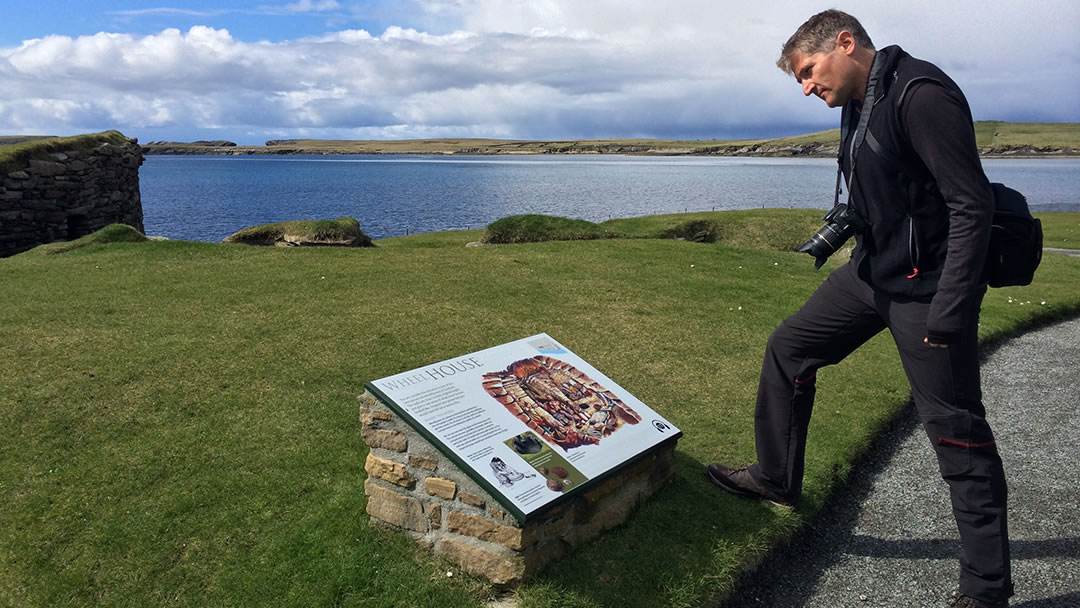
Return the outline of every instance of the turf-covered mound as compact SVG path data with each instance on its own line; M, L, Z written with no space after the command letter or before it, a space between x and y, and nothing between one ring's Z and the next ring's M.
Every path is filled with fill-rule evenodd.
M661 232L661 236L664 238L682 239L697 242L714 243L720 240L721 230L721 224L716 221L700 219L702 220L692 220L684 222Z
M353 218L340 218L333 220L295 221L265 224L245 228L225 238L222 242L269 246L327 246L350 247L373 247L372 239L361 230L358 221Z
M582 240L624 237L621 233L614 232L590 221L537 214L527 214L506 217L498 220L489 225L483 242L494 244L526 243L562 240Z
M63 241L44 244L27 251L22 255L52 255L66 252L92 245L115 243L128 243L141 242L149 240L145 235L132 226L117 223L108 225L97 231L71 241Z

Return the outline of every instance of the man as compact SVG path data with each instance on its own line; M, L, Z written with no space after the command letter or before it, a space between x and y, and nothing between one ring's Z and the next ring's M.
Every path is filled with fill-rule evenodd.
M896 45L877 51L857 19L834 9L811 17L787 42L777 65L801 83L804 95L817 95L830 107L843 107L840 164L849 192L848 215L857 240L850 262L835 270L799 311L781 323L767 342L755 413L756 464L740 470L713 463L706 468L711 481L726 491L794 509L801 494L806 437L815 393L816 370L840 361L884 328L891 332L910 384L914 403L937 456L942 477L947 482L962 543L959 591L952 606L997 608L1007 606L1012 590L1006 520L1007 483L981 398L977 344L978 314L986 286L982 276L993 209L992 193L978 158L970 110L958 86L936 66L909 56Z

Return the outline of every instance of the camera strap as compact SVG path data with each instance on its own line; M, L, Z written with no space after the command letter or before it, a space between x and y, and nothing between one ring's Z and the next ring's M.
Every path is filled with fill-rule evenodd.
M859 118L854 135L851 139L849 159L850 159L849 177L846 184L848 192L848 206L851 207L852 185L855 176L856 158L856 153L866 138L867 128L873 108L877 101L876 86L887 59L885 53L877 52L872 63L869 73L866 90ZM843 145L847 141L851 120L850 111L856 111L855 102L851 101L845 107L842 114L841 137L841 151L838 157L838 170L834 206L839 204L840 187L842 178L842 163Z

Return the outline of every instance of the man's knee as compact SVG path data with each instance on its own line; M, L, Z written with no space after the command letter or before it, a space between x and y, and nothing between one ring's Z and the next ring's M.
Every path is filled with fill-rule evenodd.
M789 375L797 385L813 384L815 380L817 367L811 364L810 347L803 343L785 320L773 331L768 340L766 347L766 359L771 358L779 363L782 368L789 371Z

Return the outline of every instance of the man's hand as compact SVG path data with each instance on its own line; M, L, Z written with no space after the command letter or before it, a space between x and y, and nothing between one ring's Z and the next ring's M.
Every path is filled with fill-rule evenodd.
M938 344L930 342L928 338L924 338L924 342L928 345L933 348L943 349L947 349L949 345L945 344Z

